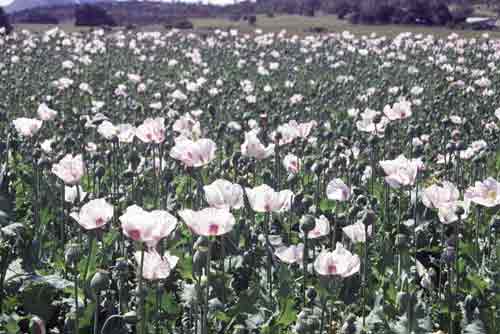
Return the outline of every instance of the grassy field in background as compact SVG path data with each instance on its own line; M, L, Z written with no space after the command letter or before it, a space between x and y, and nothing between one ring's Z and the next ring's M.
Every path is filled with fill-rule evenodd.
M246 32L250 32L256 29L260 29L266 32L277 32L284 29L291 33L305 34L308 29L316 27L326 28L328 32L341 32L346 30L359 35L367 35L373 33L380 35L394 36L403 32L411 32L425 34L432 34L443 37L455 32L464 37L477 37L484 33L489 33L491 37L500 38L500 31L455 30L443 27L434 27L414 25L374 25L352 24L344 20L340 20L335 16L329 15L314 17L308 17L293 15L284 15L271 18L264 16L258 16L257 22L256 26L250 26L247 22L241 21L237 22L222 18L192 19L191 20L197 30L225 29L234 28ZM54 26L46 25L21 24L16 26L19 29L26 29L34 31L43 31L51 28ZM84 31L89 29L87 28L77 27L68 23L59 26L66 31ZM140 29L146 31L165 30L161 25L141 27Z

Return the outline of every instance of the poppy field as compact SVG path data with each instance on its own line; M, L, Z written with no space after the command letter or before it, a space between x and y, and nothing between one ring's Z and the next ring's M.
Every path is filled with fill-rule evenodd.
M56 29L40 32L19 31L0 39L0 334L33 333L108 333L355 334L496 334L500 332L500 248L497 238L500 231L500 100L500 42L486 35L465 39L456 34L443 37L406 33L393 37L354 35L348 32L303 36L286 33L215 31L208 33L111 31L66 32Z

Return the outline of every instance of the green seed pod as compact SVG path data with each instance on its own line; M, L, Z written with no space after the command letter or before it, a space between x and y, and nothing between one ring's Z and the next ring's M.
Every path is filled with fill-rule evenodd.
M92 292L95 296L99 295L101 291L105 290L108 286L110 281L109 272L102 270L98 270L94 275L92 279L91 278L90 287Z
M129 311L123 315L123 319L129 324L135 324L138 322L138 318L136 312L134 311Z
M303 216L302 216L300 224L301 229L304 233L308 233L310 231L314 229L315 225L315 220L313 216L307 214Z
M65 262L67 266L71 267L75 266L80 258L81 254L80 247L76 244L70 244L66 247L65 256Z

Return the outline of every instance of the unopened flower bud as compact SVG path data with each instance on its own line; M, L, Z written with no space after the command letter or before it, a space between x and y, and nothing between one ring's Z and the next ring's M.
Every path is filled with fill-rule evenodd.
M75 266L79 259L81 254L79 246L75 244L70 244L66 247L65 256L65 261L67 265L71 267Z
M137 315L135 311L129 311L123 315L123 319L124 319L126 323L131 324L136 324L138 320L138 319Z
M315 220L313 216L309 215L305 214L307 215L302 216L300 224L301 229L304 233L308 233L310 231L314 229L315 225Z
M109 272L102 270L98 270L94 275L91 280L90 285L91 290L95 296L100 295L100 292L108 288L109 283L110 279L109 276Z

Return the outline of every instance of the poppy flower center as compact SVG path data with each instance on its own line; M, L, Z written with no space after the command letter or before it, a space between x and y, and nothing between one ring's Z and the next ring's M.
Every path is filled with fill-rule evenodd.
M219 226L216 224L210 224L209 227L208 231L210 235L216 235L218 234Z
M103 218L102 217L98 217L95 222L96 224L96 226L100 226L104 225L105 222Z
M492 190L490 191L488 191L487 195L488 199L495 200L497 196L497 195L496 191Z
M128 233L130 237L134 240L139 240L140 236L140 231L136 229L132 230L131 229Z

